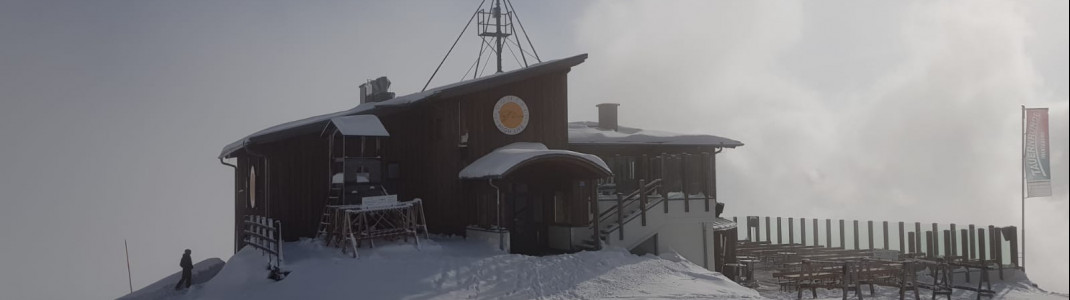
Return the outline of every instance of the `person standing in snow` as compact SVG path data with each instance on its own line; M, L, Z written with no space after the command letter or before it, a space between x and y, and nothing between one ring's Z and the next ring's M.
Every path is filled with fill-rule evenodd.
M181 280L176 284L175 289L176 290L180 289L184 283L186 289L191 286L191 282L192 270L193 266L191 258L191 249L186 249L180 261L180 266L182 269L182 273Z

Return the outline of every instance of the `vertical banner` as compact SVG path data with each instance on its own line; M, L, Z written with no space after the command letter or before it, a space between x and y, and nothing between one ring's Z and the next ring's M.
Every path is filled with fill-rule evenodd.
M1051 184L1049 149L1049 141L1048 108L1027 108L1025 111L1025 128L1023 166L1027 189L1026 197L1048 197L1052 195Z

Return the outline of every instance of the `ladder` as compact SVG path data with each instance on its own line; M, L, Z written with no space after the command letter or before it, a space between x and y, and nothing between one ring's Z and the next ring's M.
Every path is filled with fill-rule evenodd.
M343 189L341 185L336 185L332 183L329 188L328 196L319 223L316 238L319 239L323 239L325 246L330 246L337 238L336 234L337 232L334 227L337 221L330 207L332 205L337 205L341 203L341 198Z

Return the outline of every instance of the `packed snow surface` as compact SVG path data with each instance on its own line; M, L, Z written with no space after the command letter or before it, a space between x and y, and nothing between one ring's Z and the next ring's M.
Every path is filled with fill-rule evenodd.
M735 299L760 297L756 291L740 286L717 273L706 270L675 255L651 256L635 256L624 250L614 248L598 251L538 257L502 253L482 242L457 239L439 239L435 241L421 240L421 248L417 249L413 244L391 244L372 249L362 248L361 259L354 259L340 253L337 248L322 247L317 240L284 244L287 261L284 268L293 272L285 279L277 282L267 279L266 260L258 251L247 248L234 255L215 278L190 290L173 294L173 299L496 299L596 299L619 298L658 299Z

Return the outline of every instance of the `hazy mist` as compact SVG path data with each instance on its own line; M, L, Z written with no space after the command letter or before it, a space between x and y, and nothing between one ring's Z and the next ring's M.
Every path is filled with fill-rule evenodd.
M622 126L721 135L745 142L745 147L727 150L718 159L719 196L729 215L758 215L1020 226L1020 107L1050 107L1054 197L1027 199L1027 271L1045 290L1068 291L1068 171L1070 167L1068 84L1068 4L1064 1L894 1L880 2L822 1L792 2L736 1L514 1L522 21L543 60L589 52L590 58L569 73L570 121L596 120L595 103L619 102ZM194 261L232 254L233 170L215 160L222 146L270 125L357 106L358 85L367 79L388 75L398 95L419 91L474 10L479 1L170 1L0 1L0 271L0 299L114 298L128 292L123 240L129 240L134 289L175 272L182 249L192 248ZM458 82L476 58L479 42L471 28L431 86ZM507 69L517 68L518 62L506 56Z

